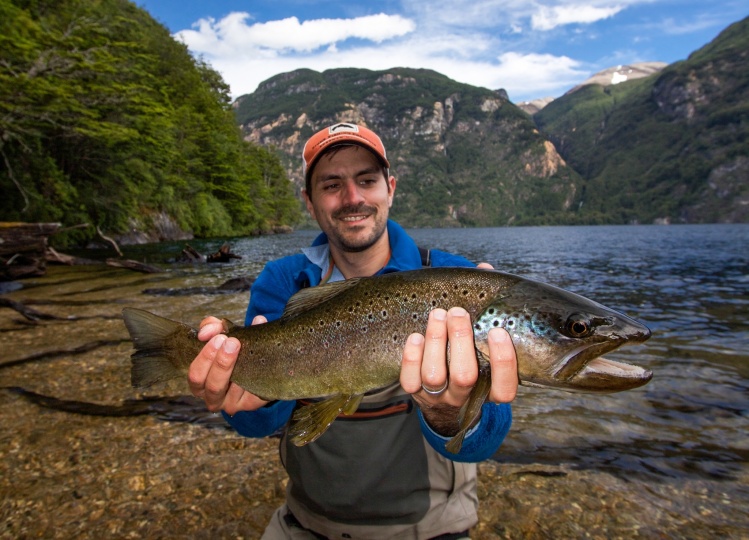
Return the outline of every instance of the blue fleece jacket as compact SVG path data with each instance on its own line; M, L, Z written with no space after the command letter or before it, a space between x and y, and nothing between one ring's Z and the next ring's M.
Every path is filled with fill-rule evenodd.
M245 324L249 325L256 315L263 314L269 321L279 319L289 298L306 286L314 286L320 284L322 269L308 259L306 255L300 253L269 262L253 284ZM496 451L509 430L511 423L511 408L509 404L487 403L483 404L481 421L466 436L459 454L453 454L444 449L448 439L434 432L426 423L420 411L419 416L424 437L437 452L454 461L477 462L490 458ZM263 437L274 433L288 422L295 405L295 401L277 401L255 411L244 411L231 416L224 413L227 422L239 433L248 437ZM391 255L389 262L379 273L386 273L422 268L421 256L418 247L407 233L396 222L388 221L387 227L390 241ZM450 266L473 267L474 263L460 256L437 250L431 250L431 267L446 267ZM322 232L311 245L318 246L328 243L326 235Z

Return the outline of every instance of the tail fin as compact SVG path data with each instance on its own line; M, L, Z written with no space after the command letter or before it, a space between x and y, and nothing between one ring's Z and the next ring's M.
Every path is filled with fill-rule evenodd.
M186 344L189 337L194 337L195 330L184 324L160 317L143 310L131 308L125 308L122 312L125 324L131 336L136 351L132 356L131 381L133 386L137 388L145 388L157 383L164 382L183 376L183 372L180 368L180 353L190 355L189 351L178 351L176 347L178 342L174 339L183 333Z

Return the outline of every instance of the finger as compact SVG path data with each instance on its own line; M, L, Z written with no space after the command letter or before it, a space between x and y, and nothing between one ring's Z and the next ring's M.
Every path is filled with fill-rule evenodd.
M256 410L268 403L268 402L245 390L234 382L231 382L225 397L223 407L224 411L231 416L240 411Z
M204 400L208 409L215 412L221 409L229 387L230 380L239 351L240 347L240 342L235 338L224 338L223 344L217 352L205 382Z
M251 325L262 324L267 323L267 319L265 316L261 315L256 315L253 319L251 323Z
M447 325L448 338L450 346L450 383L449 390L451 394L460 397L468 395L475 384L478 377L478 365L476 357L472 322L468 313L464 308L455 307L448 310Z
M225 331L222 321L215 317L206 317L201 322L199 326L198 339L202 341L208 341L214 336Z
M190 365L188 372L188 385L193 395L200 398L204 398L205 388L205 383L212 366L218 350L221 348L226 337L220 334L208 342L202 349Z
M486 269L492 269L493 271L494 267L491 264L484 262L477 264L477 268Z
M424 336L415 332L409 336L403 351L400 378L401 385L406 392L412 394L421 390L421 367L424 354Z
M447 312L443 309L434 309L429 316L426 330L423 357L420 370L421 384L430 389L437 390L444 387L447 380L447 344L448 340L447 319Z
M491 379L492 383L489 397L490 401L497 403L509 403L516 397L519 381L516 354L510 335L502 328L493 328L488 334L489 353L491 368Z

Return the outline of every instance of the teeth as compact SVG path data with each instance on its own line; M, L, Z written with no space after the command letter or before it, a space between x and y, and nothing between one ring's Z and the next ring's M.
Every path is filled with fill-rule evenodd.
M357 221L365 218L367 216L352 216L350 217L345 217L341 219L344 221Z

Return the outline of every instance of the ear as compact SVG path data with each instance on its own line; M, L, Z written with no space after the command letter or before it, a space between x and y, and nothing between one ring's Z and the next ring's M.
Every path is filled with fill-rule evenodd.
M316 217L313 204L309 195L306 189L302 189L302 195L308 212L312 218L316 221Z
M392 207L397 182L395 176L391 176L387 179L388 191L388 208Z

